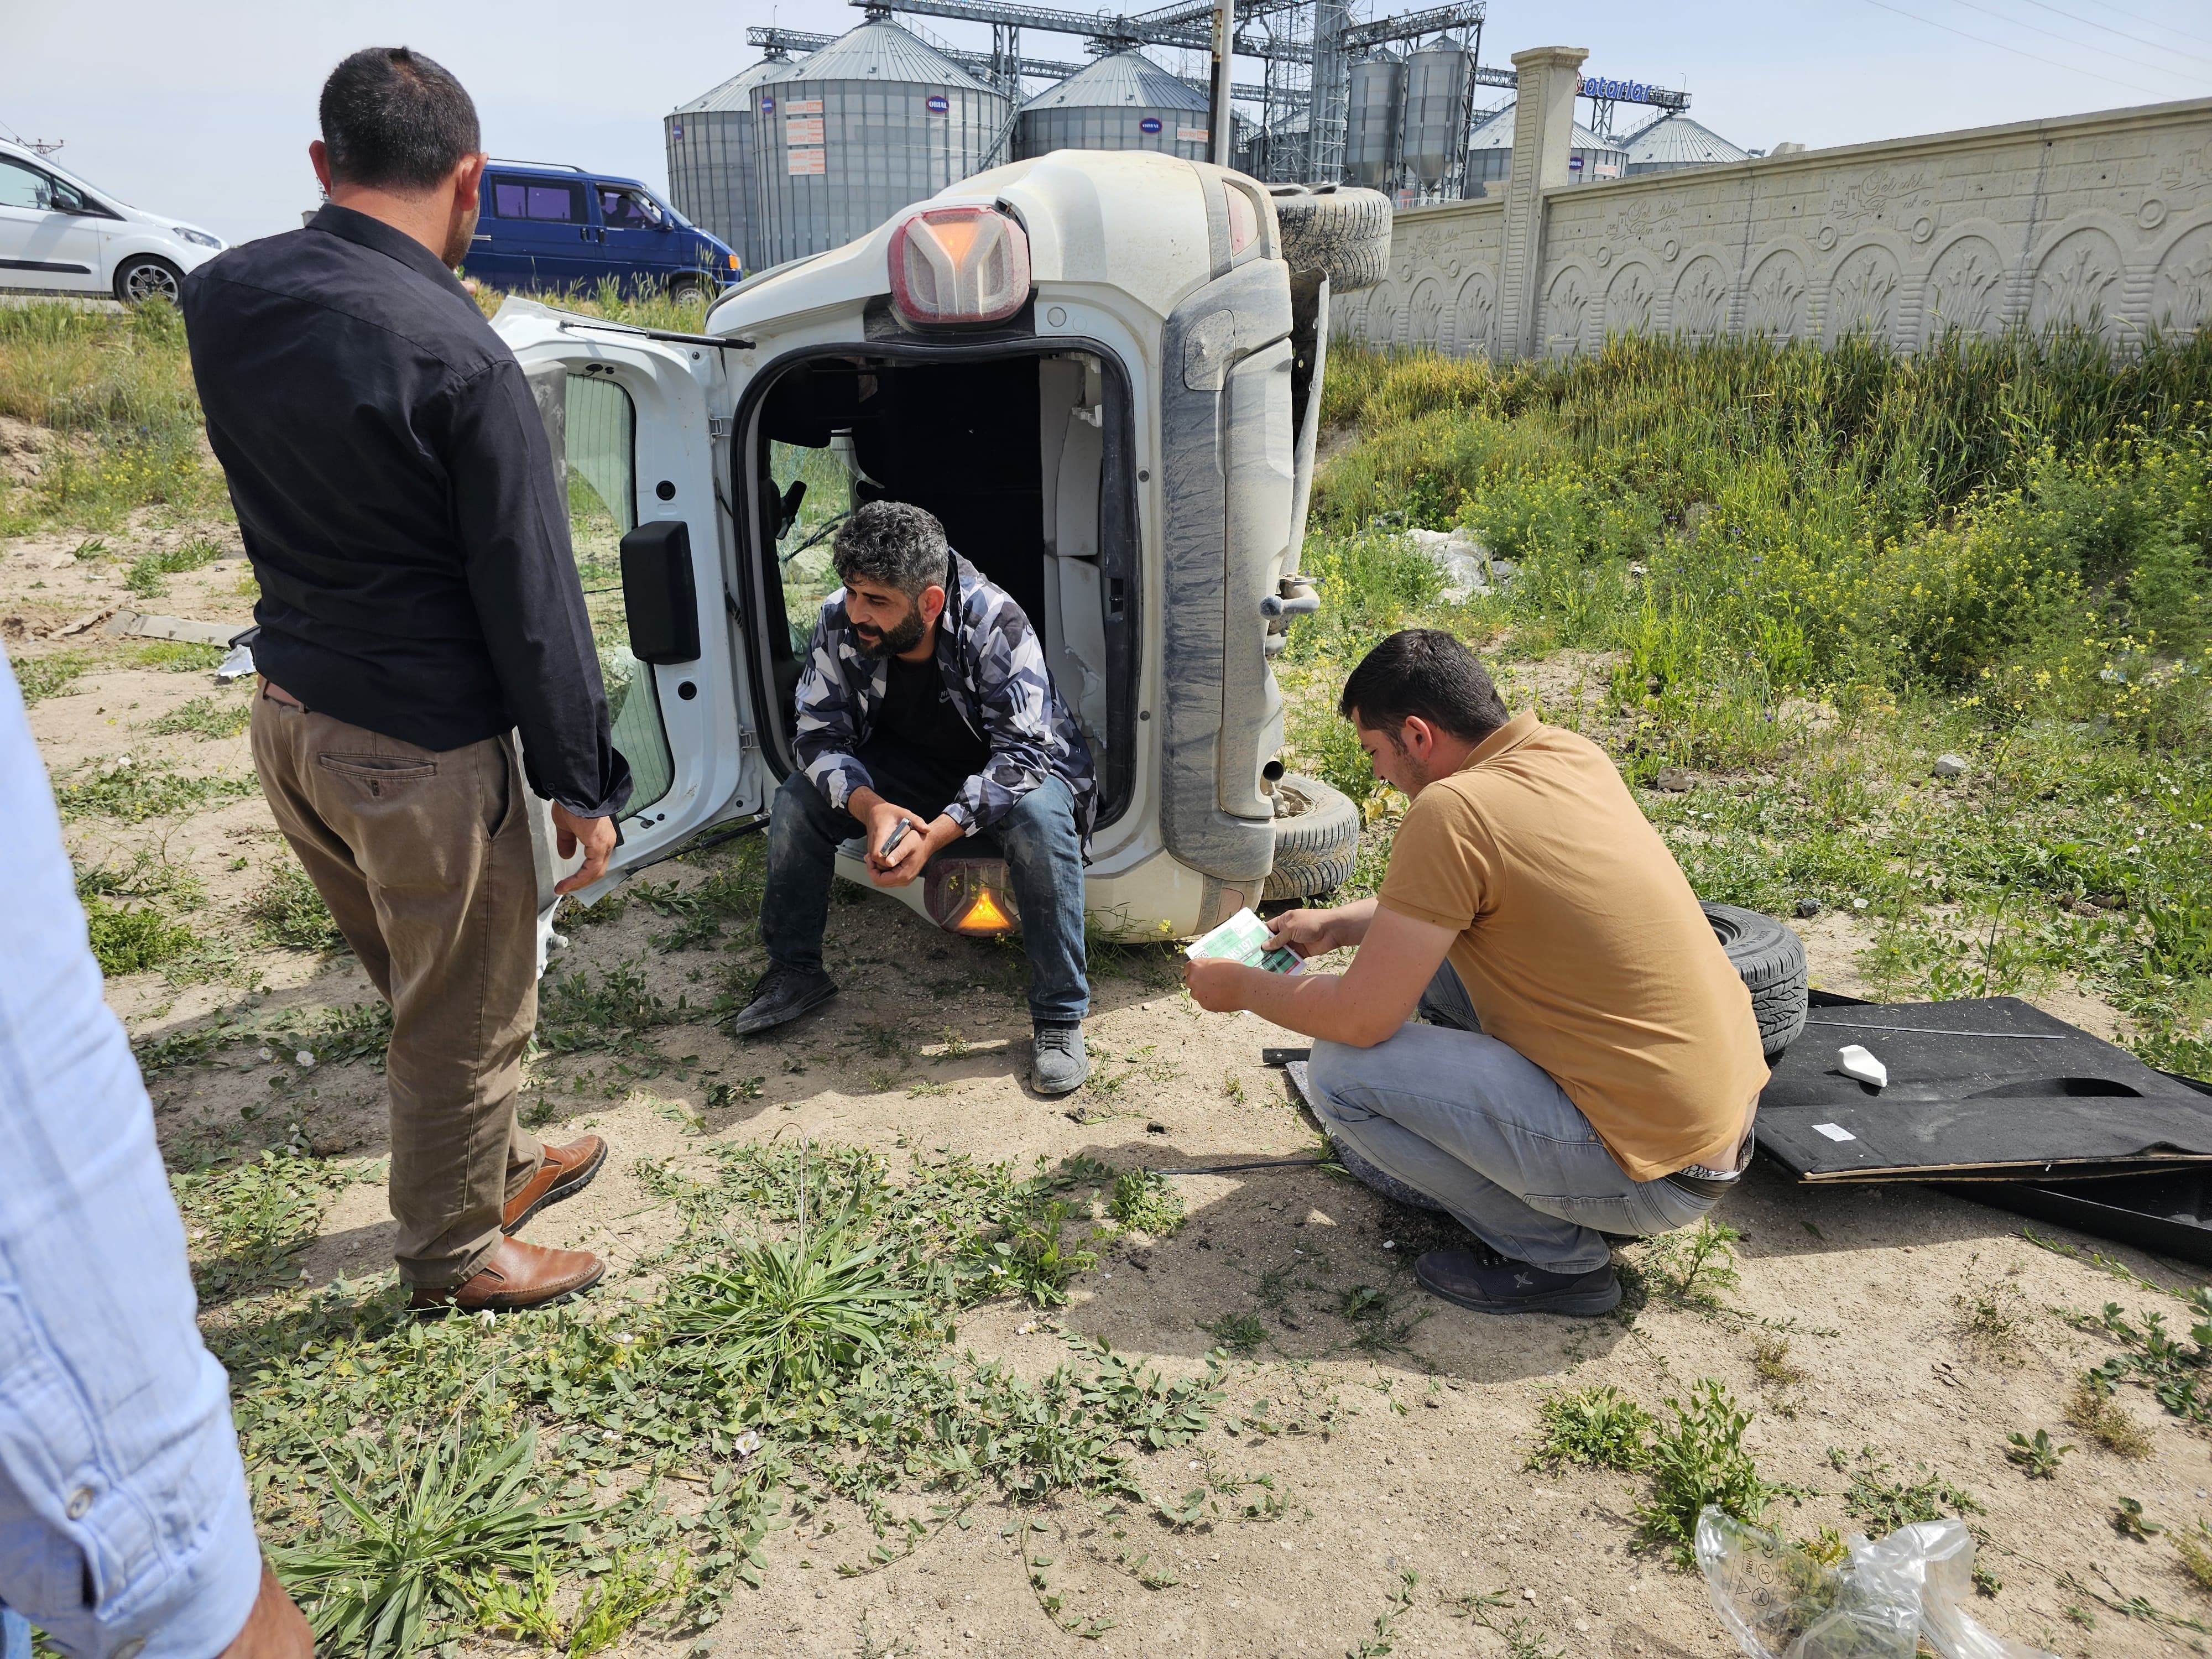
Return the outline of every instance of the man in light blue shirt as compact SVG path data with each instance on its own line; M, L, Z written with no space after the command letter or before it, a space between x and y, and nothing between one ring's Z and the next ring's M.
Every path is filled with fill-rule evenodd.
M307 1623L261 1559L228 1405L226 1373L199 1340L182 1228L155 1143L151 1108L119 1023L106 1006L51 793L11 672L0 671L0 795L15 836L0 941L0 1656L28 1658L27 1618L71 1659L312 1659Z

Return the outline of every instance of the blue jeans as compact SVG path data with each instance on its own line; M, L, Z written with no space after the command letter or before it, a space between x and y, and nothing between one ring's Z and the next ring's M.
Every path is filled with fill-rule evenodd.
M946 849L947 855L1004 858L1020 915L1023 943L1030 965L1030 1009L1033 1022L1078 1024L1089 1010L1084 934L1084 865L1072 793L1063 780L1053 775L1026 794L1000 823ZM842 842L861 835L865 827L842 809L831 807L804 772L793 771L784 779L772 808L760 933L772 963L799 972L819 973L836 851ZM966 775L947 775L914 757L865 750L858 756L883 798L929 821L953 799Z
M0 1659L31 1659L33 1649L28 1624L21 1616L0 1607Z
M1366 1049L1317 1040L1310 1059L1311 1104L1326 1130L1386 1174L1431 1199L1500 1255L1554 1272L1578 1274L1606 1265L1611 1255L1604 1234L1650 1236L1693 1224L1715 1201L1663 1179L1636 1182L1613 1159L1587 1119L1551 1076L1503 1042L1481 1033L1462 983L1447 962L1421 999L1420 1011L1442 1024L1409 1024L1382 1042Z

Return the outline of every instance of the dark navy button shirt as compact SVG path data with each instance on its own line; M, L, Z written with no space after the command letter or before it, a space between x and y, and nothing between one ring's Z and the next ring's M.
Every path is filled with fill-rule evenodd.
M525 373L453 274L418 240L374 217L326 204L306 228L241 245L196 270L183 284L182 304L198 392L260 589L256 666L310 708L400 740L445 750L518 727L532 788L584 817L618 813L631 792L629 766L611 744L608 704L569 539L564 494Z

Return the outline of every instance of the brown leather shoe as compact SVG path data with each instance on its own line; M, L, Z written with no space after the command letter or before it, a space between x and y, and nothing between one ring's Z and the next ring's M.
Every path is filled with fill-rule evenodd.
M589 1184L605 1162L609 1148L601 1136L586 1135L562 1147L545 1147L542 1166L521 1191L507 1200L502 1209L502 1231L512 1236L538 1211L573 1196Z
M417 1310L511 1310L538 1307L562 1301L597 1284L605 1269L602 1261L589 1252L553 1249L503 1237L481 1267L460 1285L440 1289L416 1287L410 1303Z

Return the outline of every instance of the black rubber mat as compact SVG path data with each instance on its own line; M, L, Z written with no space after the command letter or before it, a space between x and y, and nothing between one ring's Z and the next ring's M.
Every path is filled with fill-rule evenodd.
M2212 1164L2212 1100L2184 1081L2154 1070L2125 1051L2011 997L1881 1006L1819 1000L1798 1042L1777 1062L1759 1110L1759 1147L1802 1182L2041 1180L2163 1173ZM1865 1048L1888 1069L1889 1083L1880 1089L1844 1074L1837 1051L1852 1043Z

